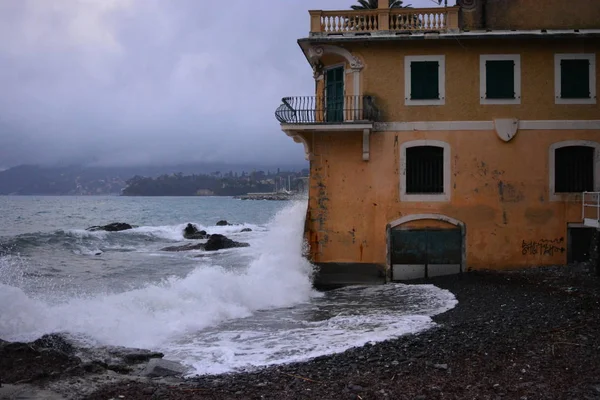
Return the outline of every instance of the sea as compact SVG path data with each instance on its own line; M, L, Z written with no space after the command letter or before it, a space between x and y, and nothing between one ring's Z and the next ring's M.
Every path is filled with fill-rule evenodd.
M323 292L314 289L312 283L316 268L307 259L303 231L307 205L306 198L289 201L253 201L222 197L9 196L0 198L0 339L11 341L32 341L45 334L58 333L66 335L81 347L123 346L163 352L166 359L177 361L189 367L190 375L246 371L270 365L301 361L429 329L436 326L431 317L455 307L457 300L451 293L431 285L390 284L375 286L356 286ZM162 248L194 242L183 238L183 229L190 222L211 234L218 233L251 246L210 252L201 251L167 252ZM121 232L89 232L86 227L124 222L137 227ZM218 220L226 220L233 225L215 226Z

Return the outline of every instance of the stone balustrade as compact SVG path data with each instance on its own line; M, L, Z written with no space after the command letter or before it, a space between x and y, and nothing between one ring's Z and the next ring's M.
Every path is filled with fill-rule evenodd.
M369 10L351 10L331 11L313 10L309 11L311 18L311 35L343 35L398 32L416 33L437 32L455 32L459 30L458 13L460 7L438 7L436 8L400 8Z

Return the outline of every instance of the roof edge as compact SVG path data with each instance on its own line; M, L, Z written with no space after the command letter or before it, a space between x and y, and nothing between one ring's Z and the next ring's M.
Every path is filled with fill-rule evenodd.
M298 43L333 42L383 41L431 40L458 39L502 39L506 38L517 39L540 39L563 38L593 38L600 37L600 29L574 29L572 30L504 30L482 31L467 31L443 33L378 33L370 35L361 34L361 35L313 35L304 38L298 39Z

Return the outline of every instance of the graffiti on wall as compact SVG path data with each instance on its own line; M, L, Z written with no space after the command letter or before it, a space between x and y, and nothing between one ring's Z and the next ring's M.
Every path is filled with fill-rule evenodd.
M564 246L564 238L562 237L555 239L547 240L549 239L544 239L529 241L522 240L522 255L545 255L552 256L556 254L563 254L566 250Z

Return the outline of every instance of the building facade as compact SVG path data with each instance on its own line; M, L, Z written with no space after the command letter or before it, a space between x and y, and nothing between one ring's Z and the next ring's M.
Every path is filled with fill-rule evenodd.
M593 0L556 1L512 0L461 0L457 6L425 9L390 9L386 0L379 0L379 9L360 11L310 11L311 34L298 42L314 72L316 96L285 98L275 113L285 133L304 146L310 165L309 204L305 229L312 261L322 268L317 283L325 286L431 277L479 269L504 269L529 266L561 265L586 259L598 220L596 207L588 207L588 216L581 214L585 195L595 204L600 191L600 106L598 102L600 39L600 2Z

